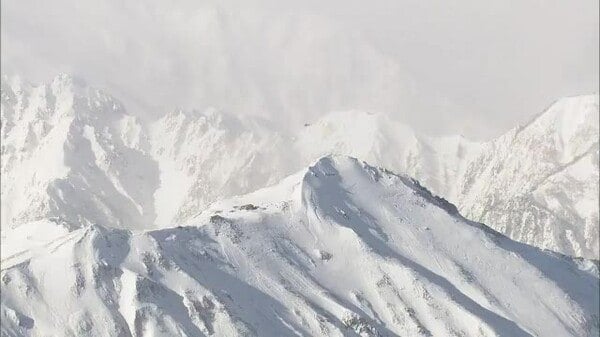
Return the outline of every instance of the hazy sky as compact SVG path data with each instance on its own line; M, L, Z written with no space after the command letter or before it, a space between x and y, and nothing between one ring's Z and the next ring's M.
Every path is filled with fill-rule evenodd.
M329 110L362 109L385 111L423 131L449 134L460 133L473 138L487 138L498 135L517 123L525 121L559 97L598 92L599 70L598 0L432 1L428 0L260 1L221 1L217 4L206 1L148 1L2 0L2 73L21 75L32 81L45 81L60 72L74 73L95 86L102 87L124 101L129 108L153 117L176 107L203 109L212 105L236 113L257 114L292 123L299 123L313 119Z

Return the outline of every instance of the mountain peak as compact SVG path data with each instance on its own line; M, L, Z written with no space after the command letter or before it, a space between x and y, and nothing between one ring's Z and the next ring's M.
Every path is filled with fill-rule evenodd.
M69 186L64 180L85 188L93 219L109 226L165 226L186 221L216 200L246 193L268 186L330 154L355 157L415 178L433 194L442 196L458 207L468 218L484 223L514 238L570 255L597 258L597 205L597 176L598 94L562 99L526 126L486 143L476 143L459 136L432 136L422 135L387 115L354 110L333 112L306 126L290 132L282 132L269 123L253 116L212 109L201 111L176 110L160 119L143 124L111 96L77 81L76 77L63 74L47 85L31 86L22 83L14 92L4 80L2 84L2 144L3 202L3 224L14 225L61 214L63 187L49 194L48 186ZM88 214L72 214L71 220L84 224ZM123 182L127 176L135 176L140 185ZM349 166L332 157L336 169ZM49 168L42 174L37 170L41 163ZM107 194L117 198L119 203L107 199ZM130 224L118 220L124 216ZM118 215L125 209L128 216ZM143 196L138 190L143 185Z
M260 331L260 336L311 335L352 335L371 336L402 335L505 335L514 336L551 335L556 336L593 335L599 315L597 277L581 263L518 243L474 225L440 207L415 181L377 168L350 157L333 155L322 157L307 169L269 188L214 204L187 226L135 233L98 226L82 228L14 258L17 263L3 261L2 284L3 331L35 334L41 331L61 336L77 330L96 335L116 335L124 331L152 332L160 331L168 335L211 335L217 331L236 336ZM57 268L62 271L55 281L43 277ZM76 305L82 310L76 315L65 309ZM349 277L350 269L362 271ZM293 195L299 191L301 199Z

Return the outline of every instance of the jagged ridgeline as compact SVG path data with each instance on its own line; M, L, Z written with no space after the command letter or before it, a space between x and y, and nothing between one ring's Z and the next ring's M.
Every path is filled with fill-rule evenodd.
M526 125L518 127L490 142L476 143L459 136L433 137L420 134L382 114L353 111L331 113L285 134L279 132L266 120L218 111L173 111L156 120L143 122L109 94L80 83L69 76L61 75L49 84L33 85L17 79L3 78L1 98L2 128L2 227L4 236L18 236L34 223L50 219L59 225L51 231L77 228L91 224L128 229L159 228L183 223L216 200L253 191L272 184L329 153L350 155L413 177L434 193L452 202L469 219L481 222L519 241L573 256L598 259L598 94L561 99Z
M542 336L597 336L599 324L598 266L588 260L574 259L515 242L483 225L464 219L450 203L434 195L413 179L343 156L328 156L274 185L250 194L219 201L189 219L185 226L137 232L95 225L74 230L46 244L2 260L2 336L74 335L79 336Z

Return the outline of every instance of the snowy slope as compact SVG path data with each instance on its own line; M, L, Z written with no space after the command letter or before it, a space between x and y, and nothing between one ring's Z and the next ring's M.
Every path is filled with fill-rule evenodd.
M415 177L437 195L453 195L454 182L460 179L469 162L479 153L481 145L470 141L461 136L431 137L419 134L406 125L398 122L381 113L371 113L360 111L342 111L328 114L312 124L307 124L300 132L295 142L296 150L301 153L307 164L323 155L338 154L356 157Z
M161 185L154 193L156 208L159 212L155 223L160 226L183 221L217 199L251 191L274 183L300 166L300 161L289 151L290 143L288 139L275 131L267 122L257 118L229 115L213 110L202 112L193 111L189 112L178 110L166 115L151 126L152 153L159 165Z
M15 227L49 219L75 228L92 223L104 226L126 228L155 228L183 222L216 200L250 192L274 183L328 153L350 155L416 178L434 193L452 201L468 218L482 222L517 240L571 255L598 259L598 95L575 97L561 100L531 122L487 143L476 143L459 136L433 137L422 135L383 114L354 111L333 112L290 133L279 133L270 122L247 115L236 115L212 109L203 112L175 110L155 121L143 122L133 116L115 99L62 74L51 83L34 86L12 79L2 79L2 217L3 241Z
M348 157L324 157L314 165L272 187L248 195L219 202L192 219L188 226L135 233L93 225L78 229L33 250L2 260L1 291L2 336L76 335L81 336L171 336L175 335L200 336L358 336L597 336L599 321L598 268L592 263L546 252L510 240L486 227L463 219L452 205L432 195L412 179L375 168Z
M50 218L59 223L63 222L76 226L92 223L131 228L141 227L152 222L155 216L152 194L158 183L156 162L143 150L142 127L135 117L128 115L120 103L101 91L91 88L69 76L60 75L52 83L32 86L17 79L3 79L2 84L1 118L2 162L1 170L2 178L2 228L13 228L25 223Z
M297 149L308 160L330 153L351 155L414 177L436 194L443 196L455 203L467 218L485 223L516 240L570 255L598 259L600 254L598 205L599 201L598 131L598 94L561 99L528 124L514 129L499 138L483 143L472 142L459 136L441 137L430 137L417 134L408 127L382 115L353 111L330 114L300 131Z
M9 231L21 225L45 219L80 227L91 223L112 227L143 228L168 225L220 198L254 190L272 183L301 167L300 162L293 164L289 141L270 128L267 122L256 118L243 119L216 111L196 112L175 111L152 123L144 123L128 113L119 101L67 75L60 75L50 84L32 85L22 82L17 78L2 80L2 226ZM265 158L269 158L270 165L264 166Z
M76 227L92 223L113 227L142 228L168 225L220 198L251 191L272 183L302 167L302 161L289 151L291 140L277 133L266 121L253 117L238 117L211 109L204 112L176 110L151 123L143 123L136 117L129 114L119 101L67 75L60 75L49 84L33 85L21 82L18 78L3 78L2 86L2 226L11 229L31 222L50 218L59 223L64 222ZM263 165L267 157L270 165Z
M598 216L599 192L598 178L599 126L598 95L588 95L561 99L526 125L514 129L497 139L485 144L478 157L472 161L460 181L461 187L450 198L458 204L462 213L468 218L485 223L517 240L572 255L598 259L599 249L599 220Z

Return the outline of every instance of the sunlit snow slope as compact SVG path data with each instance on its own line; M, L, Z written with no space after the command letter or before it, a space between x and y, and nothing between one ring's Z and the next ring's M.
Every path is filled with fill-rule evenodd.
M32 250L2 260L1 291L2 336L175 336L360 336L598 336L599 320L598 268L594 264L530 247L513 241L483 226L460 217L454 206L433 195L415 181L346 157L329 156L274 186L248 195L219 202L190 220L187 226L135 233L93 225L73 231Z
M304 158L313 158L329 153L352 155L414 177L437 194L445 197L457 205L466 217L486 224L516 240L571 255L598 259L600 251L598 206L599 202L599 95L562 98L526 125L517 127L500 137L489 142L475 143L461 137L430 137L417 134L408 127L392 120L384 115L354 111L331 114L304 128L300 133L297 151L305 154Z
M159 184L157 163L144 151L146 140L140 124L134 116L128 115L120 103L103 92L89 87L68 76L60 75L50 84L32 86L15 79L3 79L1 98L2 184L1 189L2 227L7 230L29 222L49 218L56 222L78 226L92 223L132 228L144 227L153 222L156 215L153 200L153 193Z
M280 132L268 121L245 114L231 114L214 109L203 111L173 111L154 121L143 122L115 99L66 75L60 75L49 84L31 85L17 79L3 78L1 97L2 185L1 206L3 243L13 234L17 237L34 230L38 221L53 221L61 227L77 228L91 224L117 228L144 229L169 226L184 222L216 200L250 192L272 184L328 153L350 155L416 178L433 192L453 202L467 218L482 222L517 240L571 255L598 259L598 94L561 99L527 125L519 127L490 142L476 143L459 136L433 137L420 134L383 114L354 111L333 112L287 133Z
M513 129L501 137L486 144L477 157L470 164L460 182L461 186L451 198L459 205L461 212L467 217L487 224L517 240L568 254L598 259L599 249L599 149L599 108L598 95L588 95L561 99L526 125Z

